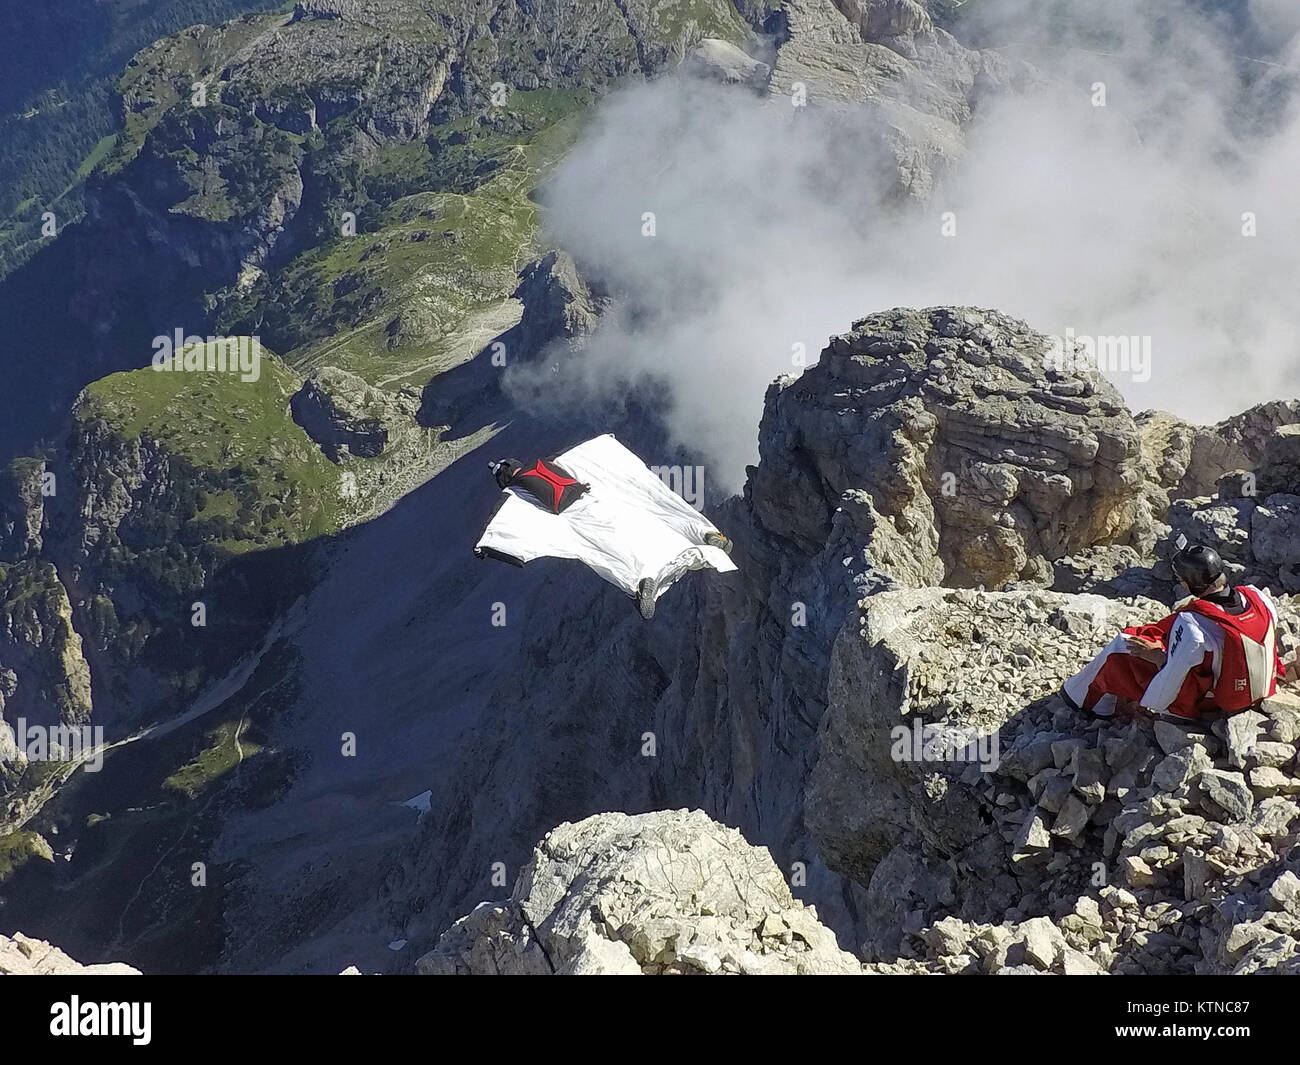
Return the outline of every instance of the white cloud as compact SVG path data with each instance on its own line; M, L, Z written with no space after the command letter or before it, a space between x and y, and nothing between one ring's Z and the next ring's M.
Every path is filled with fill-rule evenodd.
M670 77L611 97L547 188L548 218L554 239L626 300L564 377L581 376L585 395L622 395L628 381L650 377L672 396L669 427L680 441L712 458L711 479L735 487L756 453L756 428L765 386L779 373L792 371L791 346L802 342L813 361L830 334L845 331L853 319L888 307L973 304L1003 309L1047 333L1151 335L1154 359L1149 383L1114 378L1135 409L1158 405L1195 420L1214 420L1261 401L1300 393L1295 315L1300 219L1300 130L1285 74L1251 63L1246 81L1222 32L1183 10L1182 17L1134 15L1132 5L1104 0L1095 10L1111 55L1055 50L1049 65L1058 90L1027 98L982 101L963 164L929 205L903 212L885 205L884 156L867 115L841 116ZM1018 41L1033 41L1034 24L1016 0ZM940 212L957 212L958 236L940 236ZM1258 214L1259 237L1241 236L1244 212ZM1108 107L1092 107L1091 85L1107 85ZM657 235L642 236L643 212L655 212Z

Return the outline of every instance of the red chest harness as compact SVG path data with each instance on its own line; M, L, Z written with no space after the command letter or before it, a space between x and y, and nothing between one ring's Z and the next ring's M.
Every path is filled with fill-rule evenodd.
M1223 630L1224 640L1221 665L1212 692L1214 703L1223 711L1232 712L1244 709L1275 693L1282 668L1276 652L1275 622L1261 595L1252 588L1242 586L1237 589L1248 605L1242 613L1233 615L1209 600L1197 598L1180 608L1211 620Z

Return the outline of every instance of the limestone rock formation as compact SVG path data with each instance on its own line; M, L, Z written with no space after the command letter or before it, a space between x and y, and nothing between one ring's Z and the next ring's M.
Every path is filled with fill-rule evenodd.
M38 553L42 547L45 518L43 482L48 470L44 459L16 459L8 468L0 471L0 559L16 560Z
M10 936L0 935L0 975L46 975L67 976L108 975L113 976L140 975L139 970L122 963L102 963L86 965L79 963L58 948L45 941L31 938L17 932Z
M772 95L793 101L805 97L808 105L843 111L856 110L857 119L873 123L889 153L893 180L902 196L928 200L964 152L962 128L971 120L976 93L1016 92L1043 79L1026 64L1009 61L996 52L968 50L935 24L923 8L912 0L787 0L772 17L779 26L779 45L768 88Z
M998 586L1018 579L1050 584L1053 560L1101 544L1150 545L1155 527L1144 493L1144 466L1138 429L1113 386L1093 371L1066 374L1047 365L1048 338L999 313L963 308L884 312L856 322L851 333L831 339L818 365L798 378L782 378L769 392L760 439L761 462L751 482L754 505L765 526L808 547L824 541L833 515L826 501L837 501L867 543L879 569L907 586L933 584Z
M795 900L785 879L764 848L750 846L737 831L718 825L701 812L680 810L631 816L614 812L559 826L540 843L519 876L510 900L502 904L484 903L454 925L416 965L425 974L778 974L857 973L861 967L853 956L839 949L833 934L820 923L815 910Z
M290 403L294 419L334 462L343 457L374 458L383 454L390 440L412 421L419 402L409 395L388 393L373 387L356 375L334 367L325 367L310 374Z
M83 640L74 625L72 604L54 566L40 558L9 565L0 563L0 709L11 722L21 717L36 725L82 725L90 720L92 706L90 669L83 652Z
M1138 416L1145 448L1152 460L1157 479L1172 500L1212 495L1222 478L1237 471L1259 473L1271 445L1275 449L1283 446L1286 439L1274 440L1279 430L1300 424L1300 400L1279 401L1260 404L1211 426L1193 426L1165 412L1149 411ZM1276 485L1259 485L1272 491L1281 491L1300 482L1284 479L1285 462L1281 452L1275 452L1278 472L1284 476Z
M9 764L19 768L26 762L25 752L17 745L15 732L7 722L0 718L0 765ZM3 676L0 676L0 691L8 690L9 695L16 686L16 677L11 670L5 670Z
M18 745L15 730L4 720L3 713L4 708L0 704L0 796L7 798L16 789L28 766L26 752ZM0 695L11 694L17 687L17 677L12 670L0 669ZM10 813L7 802L4 811L6 815Z
M512 296L523 303L524 309L518 328L523 358L531 358L555 340L575 341L585 337L594 327L601 311L601 301L592 293L572 257L565 251L550 251L539 259L526 265L520 272L518 286Z

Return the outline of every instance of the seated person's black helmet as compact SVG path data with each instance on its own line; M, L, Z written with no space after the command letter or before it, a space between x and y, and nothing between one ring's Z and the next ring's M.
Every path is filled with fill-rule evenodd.
M1174 574L1194 593L1198 593L1211 587L1225 573L1221 556L1212 548L1199 545L1185 546L1172 557L1171 564Z

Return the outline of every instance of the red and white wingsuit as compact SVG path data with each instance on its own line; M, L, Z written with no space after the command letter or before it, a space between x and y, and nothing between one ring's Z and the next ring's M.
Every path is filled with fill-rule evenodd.
M1275 693L1277 682L1285 675L1276 648L1277 611L1265 592L1245 584L1236 589L1244 598L1247 606L1241 614L1231 615L1213 601L1191 597L1180 602L1173 613L1155 624L1130 627L1114 638L1088 665L1064 684L1065 693L1073 702L1102 716L1113 714L1116 699L1129 699L1154 712L1192 720L1207 712L1238 712ZM1128 652L1127 635L1157 641L1166 652L1166 661L1162 668Z

